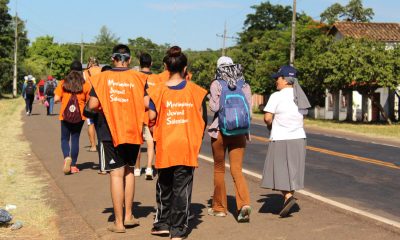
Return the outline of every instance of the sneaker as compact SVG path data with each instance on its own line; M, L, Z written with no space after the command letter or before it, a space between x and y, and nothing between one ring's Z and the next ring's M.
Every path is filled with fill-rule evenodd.
M241 223L245 222L249 222L250 218L249 218L251 211L252 210L250 206L246 205L242 207L238 215L237 220L237 221Z
M135 168L134 172L134 176L137 177L141 176L141 169L139 168Z
M79 173L80 170L75 166L71 166L71 172L72 174L77 173Z
M30 113L28 112L30 111L26 112L26 114L28 117Z
M168 229L161 229L154 227L151 229L151 233L152 235L163 236L169 236L170 232Z
M297 200L293 197L295 196L291 196L290 198L286 200L282 209L280 213L279 212L280 217L284 218L288 216L292 207L295 205L296 201Z
M71 167L72 159L70 157L66 157L64 160L64 164L63 169L64 174L69 174L71 171Z
M146 178L146 180L152 180L153 178L153 169L151 168L146 168L145 172Z
M221 217L225 217L228 215L224 212L218 211L214 211L213 208L209 208L208 211L208 215L212 216Z

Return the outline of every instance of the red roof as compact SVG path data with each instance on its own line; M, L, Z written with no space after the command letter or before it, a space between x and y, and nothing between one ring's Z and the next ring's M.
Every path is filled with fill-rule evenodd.
M400 42L400 23L372 23L350 22L336 22L331 28L327 34L335 35L339 31L344 37L361 38L366 38L386 42Z

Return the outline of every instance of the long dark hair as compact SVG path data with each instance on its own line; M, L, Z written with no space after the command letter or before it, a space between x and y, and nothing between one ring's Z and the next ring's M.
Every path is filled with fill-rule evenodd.
M183 72L184 69L187 65L187 57L182 52L181 48L177 46L172 46L167 52L167 56L165 60L165 63L169 72L173 73L172 74L176 73L180 73L183 77L187 74Z
M79 71L72 70L66 77L64 81L63 86L64 91L72 93L81 93L83 90L83 86L85 82L85 81L81 72Z

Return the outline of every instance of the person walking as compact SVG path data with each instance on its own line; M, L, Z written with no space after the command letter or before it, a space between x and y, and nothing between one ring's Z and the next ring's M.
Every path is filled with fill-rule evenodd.
M147 166L145 170L145 175L147 180L153 180L153 171L152 164L155 153L154 146L155 146L154 142L153 137L148 126L149 122L148 111L146 110L144 118L143 129L143 137L146 142L147 146ZM157 74L153 74L150 69L152 65L152 59L150 54L146 53L142 53L139 57L140 71L148 76L146 84L146 88L151 88L155 86L161 82L161 81ZM141 172L140 162L141 156L140 158L140 151L138 157L136 164L135 171L135 176L140 176Z
M238 212L237 219L238 222L249 222L251 210L249 192L247 184L242 172L242 166L246 144L246 140L249 136L248 129L241 130L236 134L229 134L222 131L221 123L224 120L219 116L226 108L224 99L221 100L222 96L228 94L229 91L234 90L243 96L240 102L244 105L237 112L246 114L245 119L249 128L251 111L251 90L249 85L244 81L243 74L243 70L241 64L234 64L231 58L224 56L218 59L215 79L211 84L209 106L211 111L215 113L213 121L208 130L210 136L214 162L214 191L211 208L208 209L208 214L213 216L222 217L226 216L228 208L227 203L227 197L225 183L225 154L228 149L230 169L234 181L236 200L236 207Z
M112 141L112 139L110 131L105 118L104 112L100 109L95 115L93 119L97 137L99 152L98 150L99 163L99 167L98 174L106 175L106 174L110 172L110 168L108 163L106 160L106 158L102 141ZM113 69L110 65L106 65L102 67L101 72L103 72L108 71ZM92 89L90 95L96 96L95 95L93 88Z
M38 100L41 102L39 103L44 103L45 99L44 89L45 81L42 79L41 78L37 84L37 92Z
M100 73L101 72L101 68L97 59L98 58L91 56L93 57L89 57L87 65L87 67L83 72L85 80L89 82L90 84L90 78ZM96 133L93 119L89 118L87 118L88 130L88 135L90 143L89 153L90 152L95 152L97 151L96 142Z
M29 75L24 77L25 81L23 85L22 92L23 97L25 101L25 105L26 115L29 116L32 114L33 103L34 101L36 90L36 86L35 79L31 76L33 75Z
M47 80L44 86L44 96L47 102L46 106L47 110L47 114L48 116L53 114L54 102L54 92L57 87L57 83L51 75L50 74L47 78Z
M168 81L157 85L152 88L146 89L150 98L149 113L150 125L154 125L154 138L156 142L156 159L155 164L158 174L156 189L157 210L151 234L156 235L169 235L171 239L183 239L188 233L188 227L189 211L191 200L194 170L198 165L198 155L200 150L205 124L202 113L204 111L202 107L207 91L194 83L185 80L185 76L187 65L187 58L182 52L180 47L174 46L167 51L166 67L170 73L170 77Z
M142 131L145 108L144 99L145 101L144 91L146 79L144 74L130 69L129 66L131 59L130 49L125 45L119 44L113 48L112 57L114 68L111 70L103 72L91 78L92 86L91 96L89 102L89 108L95 110L101 109L105 117L105 126L109 128L110 135L101 137L104 154L110 169L111 194L115 218L115 223L107 228L110 232L123 233L127 230L124 227L138 225L139 221L134 217L132 211L135 187L135 178L133 173L136 160L140 147L143 142Z
M306 147L306 135L303 126L303 115L307 114L307 108L311 107L309 102L298 82L296 69L290 66L282 66L277 73L271 76L276 80L276 88L278 92L273 93L270 97L264 109L264 120L268 127L271 131L269 144L264 167L261 187L281 191L284 197L284 203L279 215L286 218L290 213L291 208L295 205L296 201L294 197L294 192L304 188L304 178Z
M76 165L79 153L79 140L81 131L85 118L83 115L84 106L89 97L90 84L85 81L82 74L82 64L78 61L74 61L71 65L71 70L64 80L60 82L60 83L55 90L54 103L61 102L61 106L59 115L59 119L61 122L61 145L64 161L63 170L64 174L78 173L79 169Z

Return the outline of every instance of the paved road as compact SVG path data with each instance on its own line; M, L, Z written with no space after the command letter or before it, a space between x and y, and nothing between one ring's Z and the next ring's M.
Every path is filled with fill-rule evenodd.
M292 239L300 240L319 239L399 239L400 230L364 217L337 208L300 194L297 195L300 208L291 218L281 219L276 215L282 204L282 197L275 192L260 188L258 179L249 177L248 181L253 211L250 224L239 224L235 221L234 190L228 170L226 176L227 184L229 209L230 213L227 218L216 218L207 215L207 206L209 205L213 187L212 164L200 160L200 166L195 173L194 189L191 210L194 214L194 219L190 222L191 232L190 239ZM134 213L141 221L141 226L133 229L129 229L126 234L112 234L105 229L113 220L112 206L109 189L109 177L97 175L95 170L97 159L97 154L88 152L85 147L88 143L85 126L82 132L80 153L78 163L82 171L78 174L66 176L62 173L62 156L60 148L60 124L55 116L46 117L43 108L35 103L32 117L24 117L24 135L31 143L33 155L43 164L43 171L47 171L64 194L71 202L76 211L70 211L79 213L91 228L98 238L107 239L160 239L149 234L153 219L155 199L155 181L145 181L143 177L137 178ZM265 155L266 143L259 141L255 141L250 144L247 152L246 167L256 171L263 163ZM210 155L208 140L206 136L204 144L204 154ZM321 176L325 178L322 171L316 171ZM308 159L307 172L311 162ZM78 239L91 239L91 237L86 237ZM307 185L311 185L307 178ZM47 192L51 196L53 192Z
M307 135L308 146L313 148L330 150L329 154L308 150L307 152L305 182L306 190L354 207L360 209L400 222L400 167L395 168L364 162L370 159L377 160L384 163L398 163L400 159L400 148L396 147L351 140L343 138L328 136L316 133ZM258 137L266 138L267 132L266 127L260 123L254 123L251 128L252 140L247 146L244 168L245 168L261 175L267 150L267 143ZM203 143L202 154L208 156L212 156L209 139L205 137L205 142ZM336 153L342 153L362 157L360 161L345 157L337 156Z

